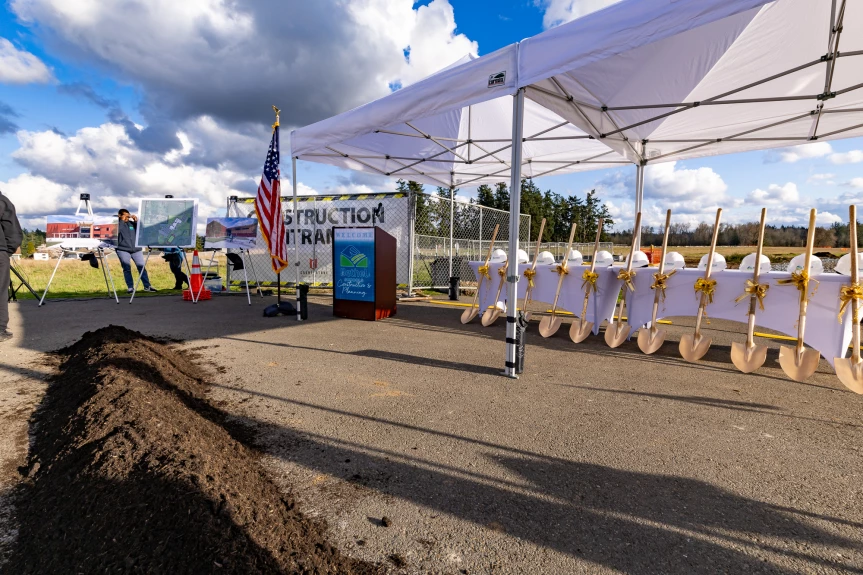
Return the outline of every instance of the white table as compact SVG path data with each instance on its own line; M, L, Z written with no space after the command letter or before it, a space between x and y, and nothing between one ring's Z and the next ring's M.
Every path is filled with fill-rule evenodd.
M596 283L597 291L591 293L586 320L594 323L593 334L599 334L599 324L604 320L612 320L621 282L616 279L616 273L602 273L606 270L596 269L599 277ZM580 317L582 313L584 294L582 274L589 266L571 267L563 282L558 302L558 309L570 312ZM532 292L532 301L553 304L559 276L556 270L557 264L536 266L535 286ZM480 293L480 309L483 313L488 307L493 305L500 279L497 271L505 264L497 263L489 263L489 272L493 281L484 280ZM523 274L525 270L530 268L530 264L519 264L518 300L522 303L528 283ZM478 269L484 262L469 262L475 274L479 278ZM506 304L506 284L499 299Z
M810 300L808 308L805 343L817 350L832 365L835 357L844 357L851 339L850 305L846 309L844 321L840 324L837 318L841 304L839 300L840 289L850 283L848 277L837 274L822 274L810 283ZM791 277L787 272L761 273L760 283L771 285L764 299L765 311L756 306L756 325L796 337L799 312L799 292L794 285L779 285L776 281ZM717 282L713 303L708 305L706 310L709 318L732 320L746 324L749 305L749 296L736 304L735 299L744 293L746 280L752 278L751 272L724 270L711 275ZM696 316L700 295L694 291L694 282L704 274L696 269L682 269L667 280L666 299L660 303L657 317ZM598 333L601 320L612 320L622 282L616 278L621 266L598 269L597 292L591 296L586 320L594 322L594 334ZM627 318L635 334L636 328L650 324L654 295L650 287L658 267L638 268L633 281L636 290L627 294ZM561 308L580 317L583 303L582 274L589 266L572 267L563 282L557 308ZM558 280L556 265L537 265L532 300L552 304ZM489 263L491 281L485 280L480 291L480 310L484 311L493 304L500 280L498 270L503 264ZM521 305L528 282L523 274L530 264L519 264L518 298ZM484 262L469 262L478 278L478 268ZM506 302L506 284L499 300ZM745 333L745 326L741 325L741 342Z

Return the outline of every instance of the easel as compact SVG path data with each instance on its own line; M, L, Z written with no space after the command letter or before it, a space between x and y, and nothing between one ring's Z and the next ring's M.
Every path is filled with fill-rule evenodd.
M131 304L137 292L138 286L140 285L143 275L146 271L146 266L153 251L153 247L147 245L147 254L145 258L144 264L138 274L138 277L134 286L129 302ZM201 291L200 289L197 295L191 291L191 269L187 258L185 252L183 254L183 259L186 264L188 275L190 281L189 286L193 304L197 304ZM175 246L156 246L156 249L163 249L166 247L177 247ZM202 290L203 288L203 281L202 283Z
M90 251L102 262L101 266L108 296L113 292L114 298L117 304L119 304L119 300L113 278L108 267L106 253L101 241L95 248L90 247ZM75 252L74 248L64 248L60 243L61 255L51 275L37 307L41 307L44 303L45 298L58 269L66 254ZM83 209L92 220L94 215L90 201L90 193L82 193L79 197L79 204L75 214L77 216L81 215ZM16 270L16 275L21 279L20 275ZM28 288L33 292L32 288L28 284Z
M254 267L252 261L250 250L247 248L237 248L240 256L243 262L244 279L249 305L251 305L250 293L246 268L251 268L253 277L256 283L256 289L260 297L264 299L264 295ZM231 213L233 207L234 217L248 217L241 214L237 205L238 196L230 196L227 211L227 217L232 217ZM226 280L226 288L230 288L230 282ZM210 264L208 264L208 272Z

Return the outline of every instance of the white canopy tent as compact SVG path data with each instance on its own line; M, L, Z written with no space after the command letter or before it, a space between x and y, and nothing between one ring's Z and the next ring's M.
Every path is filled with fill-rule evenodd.
M863 1L835 0L626 0L488 55L461 63L372 103L292 132L292 158L322 163L449 187L510 180L509 254L517 252L521 178L609 167L625 162L637 165L636 211L642 210L644 166L648 164L863 135ZM508 308L506 374L514 377L515 304ZM517 276L508 277L508 302L515 302ZM514 96L511 113L507 96Z

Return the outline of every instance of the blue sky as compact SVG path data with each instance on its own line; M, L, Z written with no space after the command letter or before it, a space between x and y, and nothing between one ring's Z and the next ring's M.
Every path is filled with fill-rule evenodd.
M76 3L65 0L11 0L0 7L0 189L11 196L28 223L44 221L44 214L74 212L79 191L90 191L101 205L113 210L140 196L193 190L201 197L205 215L218 215L229 193L253 194L268 142L268 102L283 102L285 127L307 124L383 95L389 82L414 81L453 61L475 46L480 56L539 32L555 22L610 4L611 0L554 0L502 2L483 0L426 0L412 4L409 0L370 0L349 5L262 0L246 12L231 11L219 0L130 0L124 3ZM751 220L762 203L787 208L776 222L802 222L807 203L832 206L838 215L839 196L863 192L863 140L834 141L811 152L756 152L666 164L647 180L647 202L661 209L664 199L683 189L723 190L730 202L729 220ZM624 228L631 217L634 168L542 177L536 184L566 196L600 188ZM305 191L327 192L363 185L386 190L391 184L302 161L298 180ZM282 70L265 90L257 87L260 68ZM272 2L283 21L269 22L261 16ZM404 63L399 50L411 47L411 63Z

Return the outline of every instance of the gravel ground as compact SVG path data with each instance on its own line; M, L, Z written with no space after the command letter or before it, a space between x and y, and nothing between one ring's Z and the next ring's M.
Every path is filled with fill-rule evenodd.
M14 308L16 339L0 348L4 381L1 400L17 396L17 390L36 386L46 361L37 353L68 345L87 330L115 323L153 335L182 339L214 373L215 399L238 419L256 427L273 477L296 492L302 510L328 520L331 540L351 556L390 563L393 573L863 573L863 399L843 389L826 361L805 385L789 381L779 369L774 341L766 366L753 375L740 375L729 361L730 341L742 341L743 324L713 320L708 328L715 341L704 361L690 365L678 358L677 341L693 321L685 317L668 328L667 344L655 356L643 356L633 341L611 351L598 336L576 345L566 337L567 322L556 337L543 341L533 321L528 333L527 372L518 381L502 378L504 321L488 328L458 322L462 309L430 304L401 304L396 318L375 323L333 319L326 299L316 299L305 324L290 318L262 319L261 310L272 298L247 306L243 298L222 296L196 306L163 297L118 306L107 301L53 302L41 310L26 302ZM0 448L0 469L8 469L27 442L7 443ZM26 429L26 408L0 429Z

